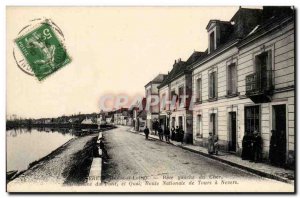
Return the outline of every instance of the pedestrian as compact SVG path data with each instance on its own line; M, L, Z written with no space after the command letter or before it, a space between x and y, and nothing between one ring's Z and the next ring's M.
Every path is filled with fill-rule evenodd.
M170 140L170 131L168 125L164 131L164 134L166 142L168 142L169 144Z
M242 155L241 153L242 160L250 160L251 156L252 149L251 147L252 139L250 134L248 133L246 133L243 138L242 143Z
M173 140L175 140L175 134L176 136L175 131L174 125L173 127L172 125L171 132L171 140L175 141Z
M253 160L255 163L260 162L261 158L262 146L262 139L258 132L255 130L253 134L254 135L253 138L253 142L252 146L253 152Z
M183 131L182 127L180 127L180 140L181 144L183 144L184 138L184 129Z
M163 131L161 126L158 127L158 132L159 138L162 142L163 140Z
M279 165L278 160L279 159L278 156L278 138L275 130L271 130L272 136L271 134L270 144L269 155L270 163L274 165Z
M148 140L149 132L149 128L146 126L145 130L144 128L145 139Z
M155 133L156 136L157 134L157 132L159 128L159 124L157 120L155 120L152 125L152 127Z
M208 143L208 152L209 154L213 154L214 152L214 140L213 133L211 132L209 132Z
M277 140L278 144L277 142L278 148L278 164L279 166L283 166L285 165L286 155L286 134L284 130L280 130L279 136Z
M180 130L178 126L176 126L175 133L175 141L179 142L180 140Z
M219 149L218 136L217 135L213 135L214 145L214 152L217 156L218 154Z

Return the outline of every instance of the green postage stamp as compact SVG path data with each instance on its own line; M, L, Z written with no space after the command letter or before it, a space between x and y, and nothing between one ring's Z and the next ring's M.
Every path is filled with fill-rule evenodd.
M67 52L59 38L58 38L50 24L46 23L42 23L40 26L34 29L28 33L16 39L15 41L22 54L34 73L34 74L40 81L54 72L71 62L71 60Z

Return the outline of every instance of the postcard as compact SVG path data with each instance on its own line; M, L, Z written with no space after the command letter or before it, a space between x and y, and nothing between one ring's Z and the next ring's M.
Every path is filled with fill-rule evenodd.
M295 193L295 152L296 115L295 106L295 62L295 6L267 6L163 7L111 7L91 6L87 7L57 6L50 7L10 6L6 7L6 183L6 190L10 193L39 192L156 193Z

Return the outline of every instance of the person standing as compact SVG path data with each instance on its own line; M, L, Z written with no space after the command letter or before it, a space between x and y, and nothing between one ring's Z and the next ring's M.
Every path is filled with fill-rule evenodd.
M153 129L155 133L156 136L159 129L159 124L157 120L155 120L153 124Z
M218 154L219 149L218 136L217 135L213 135L214 145L213 149L214 147L214 152L217 156Z
M171 129L171 140L175 140L175 134L176 136L174 125Z
M253 136L254 134L253 139L253 160L255 163L260 161L261 160L262 144L262 139L258 132L256 131L254 131Z
M180 130L178 126L176 126L175 133L175 141L179 142L180 140Z
M170 131L168 125L164 131L165 138L166 142L170 143L168 142L170 142L169 138L170 140Z
M208 152L209 154L213 154L214 152L214 138L212 132L209 132L208 143Z
M252 140L251 139L251 135L250 137L249 133L246 133L243 138L242 143L242 155L241 153L242 160L249 160L251 157L250 158L252 150L251 147Z
M184 129L183 131L182 127L180 127L180 140L181 144L183 144L184 138Z
M163 140L163 131L161 126L158 127L158 132L159 138L162 142Z
M285 131L281 130L280 129L280 134L277 136L279 136L277 141L278 143L277 142L278 148L278 164L279 166L283 166L285 165L286 155L286 135Z
M145 139L148 140L149 132L149 128L146 126L145 130L144 128Z
M269 155L270 163L274 165L278 165L278 138L275 130L271 130L272 136L271 134L270 145Z

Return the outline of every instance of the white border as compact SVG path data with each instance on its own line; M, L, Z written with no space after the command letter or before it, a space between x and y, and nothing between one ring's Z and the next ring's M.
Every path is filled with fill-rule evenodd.
M43 0L45 1L37 0L28 0L24 1L18 0L2 0L0 3L0 19L1 23L0 34L1 42L0 49L1 51L0 56L1 66L0 79L1 97L0 96L1 111L0 116L1 120L0 124L2 131L3 135L0 141L2 146L1 153L2 162L0 166L1 168L1 197L5 197L12 196L5 192L6 181L5 180L6 177L5 172L5 141L6 135L5 131L6 109L6 6L96 6L94 5L103 6L171 6L233 6L240 5L255 6L263 4L266 5L295 5L298 10L300 6L300 1L294 0L266 0L262 2L261 0L244 1L230 0L226 1L218 0L203 1L195 0L151 0L153 1L145 0L92 0L88 1L80 0L65 1L57 0ZM18 197L28 197L28 195L18 195ZM299 21L300 20L296 19L297 27L299 27ZM65 195L53 195L56 197L62 197ZM83 197L87 195L76 195L76 197ZM95 195L98 196L105 197L110 195L105 195ZM265 195L255 195L255 197L262 197ZM152 195L157 197L161 197L164 195ZM299 143L299 133L297 136L297 140ZM202 197L209 197L206 195L199 195ZM299 74L299 68L296 73ZM299 115L296 120L299 121ZM297 174L299 171L298 167L297 167ZM37 195L38 198L43 195ZM208 196L211 197L216 197L217 195L213 196ZM297 49L297 56L299 52ZM299 92L297 88L296 93ZM73 194L68 196L74 196Z

